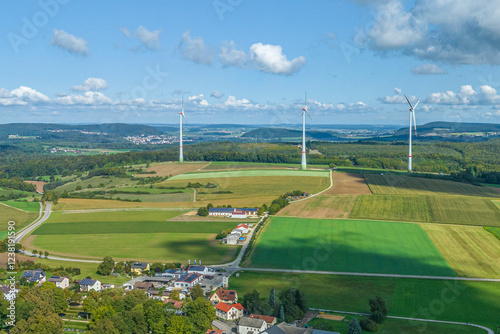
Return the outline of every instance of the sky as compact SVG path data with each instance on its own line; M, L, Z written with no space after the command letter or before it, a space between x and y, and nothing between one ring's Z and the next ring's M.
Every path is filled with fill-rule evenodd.
M37 1L1 1L0 11L0 123L26 122L61 123L100 123L177 124L182 104L189 123L224 123L273 125L300 123L307 91L307 107L313 124L407 124L409 114L405 94L414 105L421 98L415 112L418 124L437 121L500 123L500 1L496 0L337 0L252 0L114 1L41 0Z

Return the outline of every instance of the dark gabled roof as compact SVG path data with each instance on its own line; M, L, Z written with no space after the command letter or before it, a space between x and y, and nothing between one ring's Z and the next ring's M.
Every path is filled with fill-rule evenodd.
M65 279L67 278L63 276L51 276L48 281L51 282L61 282Z
M41 269L39 268L35 270L28 270L24 271L22 277L26 278L27 280L31 282L35 282L41 279L46 276L45 272Z
M136 262L132 263L131 268L132 269L138 269L145 270L147 268L148 264L149 263Z
M200 266L192 265L194 266L189 266L189 271L199 271L203 272L205 270L206 266Z
M232 208L210 208L208 213L213 212L230 213L231 213L236 209Z
M202 275L193 273L194 274L187 274L177 280L176 282L182 282L191 283L197 279L198 277L202 277L200 276Z
M86 278L81 280L80 285L86 285L91 286L95 284L97 280L89 279Z
M267 322L261 319L246 317L242 317L238 323L239 326L243 326L256 328L260 328Z

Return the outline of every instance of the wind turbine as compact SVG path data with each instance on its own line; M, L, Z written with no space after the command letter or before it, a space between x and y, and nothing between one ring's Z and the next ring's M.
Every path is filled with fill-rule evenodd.
M306 155L305 127L305 117L306 113L312 119L307 109L307 95L305 92L305 106L302 110L303 129L302 148L302 153L301 168L302 170L306 170L307 168Z
M408 171L411 172L412 170L412 122L414 123L413 125L415 132L415 136L417 136L416 122L415 115L415 109L419 103L421 99L419 99L415 105L414 107L406 96L407 95L404 95L410 107L409 112L410 110L409 119L409 153L408 158L409 156L408 165Z
M182 98L182 109L179 113L180 125L180 138L179 157L179 162L183 162L184 161L183 154L183 117L184 119L184 120L187 124L187 120L184 114L183 97Z

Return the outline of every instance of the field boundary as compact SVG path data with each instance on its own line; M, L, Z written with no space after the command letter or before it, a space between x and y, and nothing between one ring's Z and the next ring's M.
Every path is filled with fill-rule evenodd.
M303 199L301 199L294 201L291 203L290 204L296 203L297 202L301 202L309 199L319 195L327 191L333 187L333 174L331 170L330 169L329 175L330 173L330 186L327 188L317 193L307 197Z
M29 213L31 212L27 211L14 207L4 203L0 202L0 204L13 209L23 212Z

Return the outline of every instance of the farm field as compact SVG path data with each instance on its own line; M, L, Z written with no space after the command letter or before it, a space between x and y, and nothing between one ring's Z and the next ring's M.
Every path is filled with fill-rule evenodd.
M290 204L278 212L277 216L301 217L308 218L348 218L350 212L355 202L356 196L350 195L326 195L322 194L304 201L294 202Z
M43 193L43 186L48 182L40 181L28 181L30 180L24 182L28 183L33 184L36 186L36 191L39 192Z
M500 194L490 187L476 186L464 183L433 179L429 179L416 177L412 177L390 174L378 175L380 174L364 174L364 177L373 194L389 194L412 195L461 195L468 196L491 197L498 197Z
M369 277L363 277L309 274L283 274L242 271L239 277L233 277L229 282L229 288L237 290L239 296L254 290L259 291L262 297L267 297L272 287L278 291L291 287L299 289L307 295L308 307L326 309L365 313L369 313L368 299L378 295L385 299L391 316L430 318L440 320L463 322L467 321L495 329L498 324L498 314L500 314L500 283L494 282L469 282ZM418 327L423 333L427 333L423 327ZM432 313L432 309L440 311Z
M203 171L218 171L223 170L246 169L293 169L297 170L300 166L297 164L275 163L268 163L246 162L241 162L219 161L213 161L207 166L203 168ZM318 165L308 164L308 168L312 168L325 169L329 167L326 165Z
M0 217L2 217L0 224L0 231L6 231L8 227L8 221L16 221L16 230L19 230L33 221L38 217L39 213L38 212L30 212L24 211L20 209L5 205L4 202L0 202Z
M492 234L487 231L482 227L433 224L420 224L427 233L438 249L445 258L453 270L460 276L488 278L500 278L500 241Z
M12 207L17 208L24 211L31 212L36 212L38 213L40 209L40 203L38 202L24 201L19 201L11 200L9 201L0 202L0 203L5 204Z
M371 194L370 188L369 188L361 174L339 173L333 173L333 179L334 183L333 187L323 194L336 195L352 195Z
M187 173L175 176L168 180L186 180L203 178L204 179L208 178L219 179L235 177L252 177L271 176L275 177L284 176L290 176L325 177L325 178L329 177L328 171L315 171L309 170L305 171L297 170L285 170L266 169L262 170L247 170L227 171L207 172Z
M146 171L151 172L156 172L153 174L137 174L133 176L138 177L146 177L159 176L163 177L168 176L173 176L184 173L197 171L204 168L210 164L207 162L186 162L182 163L176 162L163 162L161 163L155 163L151 165L151 167L147 168Z
M155 194L142 194L120 193L107 194L104 196L108 196L111 198L116 198L132 200L140 200L141 202L154 203L167 203L186 202L193 201L194 197L194 193L184 192L182 193L177 193Z
M267 224L255 246L250 261L250 267L330 271L439 276L456 276L443 257L422 228L416 224L374 221L312 219L281 217L273 217Z
M119 210L121 211L97 212L79 212L75 213L55 212L51 213L50 217L42 226L54 223L62 223L67 224L78 223L101 222L105 223L108 222L124 222L128 221L133 222L142 222L146 221L157 222L165 222L170 219L186 212L181 210L173 211L137 211Z
M130 178L124 178L105 176L97 176L84 180L79 179L76 181L72 181L54 189L58 192L63 192L65 191L72 192L76 191L78 186L82 189L89 189L89 185L93 190L98 189L109 189L119 187L127 187L134 186L138 184L138 180L130 180Z
M205 173L222 176L219 178L214 178L179 180L170 179L161 183L160 186L171 187L186 187L189 182L198 182L204 185L211 183L216 184L217 188L206 188L204 187L196 189L197 193L197 201L209 201L216 205L211 201L221 200L247 199L249 204L243 206L260 205L265 202L269 204L272 200L288 191L299 190L311 193L316 193L327 188L330 183L328 173L322 172L323 177L308 177L302 176L298 177L280 176L231 177L225 178L222 174L216 173ZM191 175L191 174L178 175L180 176ZM232 204L229 201L225 204ZM271 198L270 201L266 198Z
M453 224L484 226L500 226L500 210L489 198L480 198L461 196L433 196L411 195L360 195L356 199L349 218L356 219L375 219L401 221L428 222L433 222Z
M485 227L485 230L492 234L498 238L500 241L500 228L489 227Z

